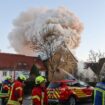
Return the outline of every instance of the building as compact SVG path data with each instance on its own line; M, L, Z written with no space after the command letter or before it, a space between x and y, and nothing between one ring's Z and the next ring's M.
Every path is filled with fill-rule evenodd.
M105 64L104 66L105 60L105 58L101 58L97 61L99 62L85 62L85 68L88 69L86 68L91 68L91 70L95 73L97 77L97 81L101 80L100 79L101 74L102 75L105 70Z
M14 54L6 53L1 53L0 51L0 78L1 82L3 80L5 76L10 75L15 79L16 79L17 75L21 72L27 76L28 76L28 75L33 64L35 64L37 68L42 72L40 73L45 73L46 69L45 65L44 64L41 60L42 59L40 59L36 57L27 56L23 55Z
M56 80L66 78L64 77L68 75L69 77L70 74L75 75L77 68L77 63L78 61L77 60L72 53L68 48L61 48L52 56L53 57L49 59L48 62L51 62L54 67L55 67L55 71L53 73L50 66L49 68L48 66L49 69L48 73L49 75L48 74L49 80ZM49 61L50 60L52 61Z

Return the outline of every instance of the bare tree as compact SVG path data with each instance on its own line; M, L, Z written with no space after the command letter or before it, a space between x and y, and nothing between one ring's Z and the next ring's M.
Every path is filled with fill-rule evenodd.
M100 51L100 50L96 52L92 50L90 50L89 55L88 61L85 65L86 68L90 67L93 71L97 77L98 80L100 80L100 73L102 69L103 63L104 65L105 53Z
M43 31L39 33L40 34L38 35L42 37L36 37L35 36L35 35L33 35L34 37L33 38L32 36L31 42L30 42L32 46L31 47L35 53L38 53L45 61L47 58L47 62L46 64L49 74L53 74L50 76L50 80L53 80L53 78L58 77L57 74L61 75L60 74L63 76L62 74L64 74L62 70L58 70L62 68L62 66L65 67L68 65L71 67L69 67L67 72L68 72L74 68L75 67L75 63L74 65L75 61L74 61L75 59L70 57L72 56L71 53L67 47L67 44L65 43L65 39L61 32L53 27L53 29L44 29L43 27ZM66 60L63 60L63 58L65 58L66 56ZM66 55L65 56L65 57L62 56ZM69 62L71 63L66 63Z
M62 36L63 35L59 36L60 33L57 34L59 35L54 35L56 34L54 30L54 29L52 30L47 30L47 31L46 33L39 33L40 35L43 34L43 36L44 36L42 40L38 40L38 38L34 37L32 38L30 43L33 43L30 45L32 45L31 47L34 51L39 53L40 55L46 59L48 59L47 66L48 70L50 71L52 75L52 79L53 79L55 71L58 70L58 67L60 63L62 55L62 52L59 53L59 56L55 57L53 57L53 56L57 50L58 50L62 47L60 46L65 46L65 44L63 40L62 41ZM44 30L42 31L44 32Z
M100 50L96 52L97 51L91 50L89 52L89 56L88 61L96 63L94 62L98 62L99 59L105 57L105 52L101 52Z

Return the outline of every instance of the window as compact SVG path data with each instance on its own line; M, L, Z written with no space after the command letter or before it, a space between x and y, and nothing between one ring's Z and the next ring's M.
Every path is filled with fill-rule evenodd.
M69 82L65 83L69 86L78 87L85 87L90 86L86 83L81 81L76 81L74 82Z
M85 87L90 86L88 84L82 81L79 81L80 85Z
M55 83L50 83L48 87L49 88L59 88L61 84L62 83L57 82Z
M5 71L3 71L3 76L6 76L7 74L7 72Z
M76 86L74 87L80 87L80 85L77 81L75 82L67 82L66 84L69 86L74 86L72 87Z

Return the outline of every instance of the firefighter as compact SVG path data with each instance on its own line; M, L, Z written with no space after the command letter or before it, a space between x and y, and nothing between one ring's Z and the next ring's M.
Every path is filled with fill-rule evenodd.
M101 82L98 82L96 85L94 92L94 105L105 105L105 76L102 76L101 78Z
M10 91L11 83L12 85L12 80L11 76L6 76L5 80L2 82L1 91L0 95L1 99L1 103L2 105L6 105L7 103Z
M48 100L47 93L45 85L46 79L42 76L38 76L37 78L36 76L35 83L36 84L32 91L32 102L33 104L31 105L48 105Z
M7 105L22 105L23 97L23 92L24 82L26 79L26 77L24 75L20 74L17 79L13 84L11 87L11 90L9 98Z

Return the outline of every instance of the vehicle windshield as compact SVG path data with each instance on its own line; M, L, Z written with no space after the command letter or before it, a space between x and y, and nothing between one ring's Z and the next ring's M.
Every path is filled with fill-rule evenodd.
M88 84L82 81L79 81L80 85L83 86L90 86Z
M67 82L67 85L70 86L83 87L85 87L90 86L88 84L82 81L76 81L74 82Z
M48 88L56 88L60 87L61 83L57 82L53 82L49 84Z

